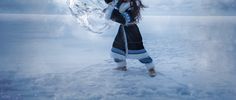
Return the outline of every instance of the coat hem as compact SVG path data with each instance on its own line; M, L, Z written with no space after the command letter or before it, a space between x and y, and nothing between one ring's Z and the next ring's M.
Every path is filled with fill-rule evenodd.
M149 57L149 54L147 52L139 54L129 54L125 56L125 55L120 54L113 52L111 52L111 57L114 58L120 59L123 60L127 58L130 59L141 59Z

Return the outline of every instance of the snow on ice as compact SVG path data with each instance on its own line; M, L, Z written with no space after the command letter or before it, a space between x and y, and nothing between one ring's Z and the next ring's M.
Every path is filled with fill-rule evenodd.
M137 100L234 100L236 97L236 81L235 77L236 67L235 58L236 60L236 33L236 16L159 16L147 14L143 16L142 20L139 24L141 32L143 36L145 46L154 60L158 74L155 78L150 78L147 74L145 67L137 61L133 60L128 60L128 72L121 72L113 70L115 64L109 55L112 42L117 31L118 25L116 24L102 34L92 34L82 27L69 15L29 14L16 14L12 13L0 13L0 99L3 100L94 100L118 100L122 99Z

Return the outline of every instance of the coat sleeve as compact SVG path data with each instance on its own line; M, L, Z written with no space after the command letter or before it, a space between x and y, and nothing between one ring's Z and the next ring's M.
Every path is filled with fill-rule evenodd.
M123 13L128 9L130 8L130 2L125 2L127 3L123 3L117 8L119 8L119 12L122 13Z
M126 20L124 16L120 13L118 9L117 9L113 6L110 5L106 8L105 12L106 16L106 19L110 19L115 22L122 24L126 24Z

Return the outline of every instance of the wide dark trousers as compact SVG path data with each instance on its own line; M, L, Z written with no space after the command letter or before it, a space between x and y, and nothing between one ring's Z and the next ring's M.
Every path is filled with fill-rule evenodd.
M139 30L138 26L135 24L134 24L126 26L120 25L119 29L112 46L112 51L111 55L114 59L119 65L117 66L122 66L126 65L126 58L137 59L142 63L146 64L150 64L152 63L152 59L148 54L143 45L142 37Z

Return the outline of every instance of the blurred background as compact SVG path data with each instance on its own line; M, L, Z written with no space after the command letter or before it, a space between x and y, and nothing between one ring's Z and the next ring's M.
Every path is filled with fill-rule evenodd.
M235 10L236 8L236 1L234 0L194 0L177 0L179 1L173 0L164 0L166 1L160 0L143 0L144 4L148 6L149 7L145 12L145 14L158 15L177 15L184 16L182 15L191 16L201 16L205 15L206 16L213 15L217 15L232 16L236 14ZM0 13L23 14L67 14L68 10L66 4L66 0L43 0L39 1L35 0L2 0L1 2L1 6Z

